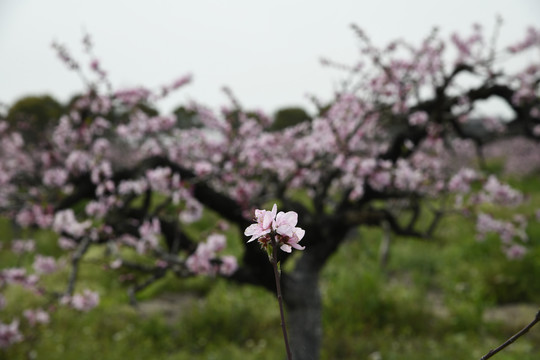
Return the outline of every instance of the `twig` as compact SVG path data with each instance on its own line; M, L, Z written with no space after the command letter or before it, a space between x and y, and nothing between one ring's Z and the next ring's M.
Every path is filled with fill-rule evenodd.
M278 253L278 241L272 236L272 257L270 261L273 267L275 278L277 295L280 311L281 320L281 324L288 360L292 360L291 352L288 340L286 325L285 320L283 308L283 302L281 290L280 279L280 274L278 268L278 259L277 261Z
M483 356L480 360L487 360L514 342L520 337L529 331L534 325L540 321L540 309L536 314L534 320L517 333L511 337L505 342L501 345L495 349L490 350L487 354Z

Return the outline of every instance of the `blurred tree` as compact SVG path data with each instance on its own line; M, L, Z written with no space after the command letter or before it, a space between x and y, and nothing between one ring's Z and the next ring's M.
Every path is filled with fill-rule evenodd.
M34 142L40 139L45 131L52 126L55 126L64 109L60 103L52 97L48 95L40 96L27 96L20 99L11 106L6 116L6 120L11 130L18 131L21 133L26 142Z
M289 107L278 110L275 114L274 121L268 130L273 131L278 131L283 129L289 127L296 125L305 121L310 121L311 117L307 113L306 111L301 108L297 107Z
M188 109L183 106L178 106L173 112L177 119L177 126L182 129L195 128L199 128L203 126L197 116L197 112L193 110Z

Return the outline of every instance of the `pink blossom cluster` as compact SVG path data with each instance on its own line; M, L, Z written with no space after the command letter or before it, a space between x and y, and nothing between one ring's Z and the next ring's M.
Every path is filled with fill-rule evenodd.
M517 83L519 87L516 91L512 96L512 103L515 105L527 104L528 103L532 105L537 97L537 79L540 73L540 65L536 64L531 64L521 71L516 73L511 79Z
M471 189L471 185L474 181L479 180L479 176L476 171L470 168L461 168L456 174L452 176L448 183L448 187L450 191L458 193L468 193Z
M518 191L512 188L507 184L501 183L494 175L490 175L485 183L483 187L483 191L480 195L481 200L485 202L489 202L509 206L514 206L519 204L523 199L523 195Z
M86 289L81 293L77 293L72 296L65 295L61 300L61 304L68 305L75 309L83 312L87 312L99 305L100 297L98 293L90 290Z
M428 121L428 115L426 112L420 111L421 112L416 112L412 113L409 117L409 124L414 126L418 126L423 125Z
M114 98L124 104L130 106L132 106L142 102L147 101L150 97L151 93L148 89L140 87L136 87L134 88L130 88L119 90L114 93Z
M35 241L32 239L22 240L24 239L14 239L12 242L11 247L11 251L15 254L19 255L23 253L30 253L35 251Z
M23 337L19 329L19 323L17 320L13 320L10 324L5 324L0 321L0 348L6 348L16 343L23 341Z
M63 186L66 182L68 178L68 173L65 169L61 168L52 168L46 170L43 177L43 183L48 186L55 187L59 187Z
M527 30L525 38L521 41L515 44L508 47L508 51L512 53L516 53L521 52L530 48L534 46L540 46L540 31L530 26Z
M505 128L503 124L501 119L496 118L494 117L489 116L482 118L482 123L484 127L487 131L500 133L504 132Z
M540 171L540 142L520 136L507 139L503 139L487 145L484 150L485 157L489 159L504 161L504 171L505 175L516 176L530 175Z
M462 38L459 34L455 33L451 35L451 40L457 49L458 55L455 61L456 64L472 62L479 60L477 58L479 51L484 43L484 36L482 32L482 27L478 24L473 24L473 33L467 38Z
M138 253L143 254L152 249L157 249L159 244L159 238L161 231L159 220L155 218L150 221L144 221L138 230L140 235L140 237L135 246Z
M28 274L26 269L20 268L5 268L0 271L0 287L3 285L16 284L20 285L31 290L36 290L36 285L39 279L38 275L32 274Z
M69 172L75 174L73 175L78 175L86 172L91 168L92 164L92 160L90 154L84 151L80 150L73 150L67 157L65 161L65 165Z
M32 225L36 225L41 228L49 228L53 221L53 217L50 208L44 208L39 205L35 204L33 205L22 209L17 213L16 217L16 221L19 225L23 227L27 227Z
M220 274L226 276L232 275L236 270L238 266L236 257L230 255L218 256L218 253L224 250L226 243L226 239L224 235L220 234L212 234L207 237L206 242L199 243L195 252L187 258L186 263L187 268L194 274L203 275L213 275Z
M135 180L123 180L118 186L118 193L121 195L133 194L140 195L145 191L146 191L148 187L148 182L144 179L139 179Z
M26 318L28 322L31 326L35 326L37 324L48 324L50 320L50 316L48 312L47 312L42 309L26 309L23 313L24 317Z
M277 213L277 206L275 203L271 211L255 209L255 219L256 223L251 225L245 229L244 234L251 237L248 242L257 240L262 247L266 248L270 245L279 246L282 251L290 253L293 249L302 250L306 248L298 244L305 235L305 230L296 226L298 219L298 215L295 211L290 211L286 213L282 212Z
M52 226L53 230L60 234L65 233L76 238L82 237L92 225L90 220L80 222L76 219L74 211L71 209L66 209L56 213L54 219Z
M54 272L58 270L59 267L56 260L53 257L40 255L39 254L34 257L34 260L33 267L36 274L49 274Z
M117 129L118 135L128 137L132 139L141 139L146 135L170 130L176 124L176 119L173 115L165 116L158 116L150 117L143 112L137 112L136 115L131 118L129 123L125 125L120 125Z
M191 196L186 198L184 208L180 210L179 218L181 222L188 224L196 221L202 218L203 211L203 207L201 203Z
M146 179L150 188L154 190L163 194L170 195L177 192L176 196L180 197L180 192L182 185L179 174L173 173L169 167L159 167L157 168L148 170L146 173Z
M498 220L492 217L491 215L483 213L478 213L477 222L476 226L477 230L477 238L482 241L488 233L495 233L501 238L503 246L503 250L509 259L517 259L521 258L526 254L527 250L523 243L529 240L525 230L527 225L527 222L525 218L520 216L516 216L513 221L508 221Z
M171 92L185 85L190 83L192 80L192 76L189 74L178 78L168 85L162 86L162 96L166 96Z
M32 266L34 273L29 272L26 268L15 267L0 269L0 290L4 290L11 285L21 286L28 291L28 295L38 298L48 293L40 279L41 275L45 275L57 271L60 267L60 262L56 261L53 257L36 254ZM0 322L0 349L8 347L24 340L23 332L19 327L19 320L15 317L9 324ZM22 315L26 320L29 326L33 327L39 324L46 324L50 322L50 309L37 308L33 309L30 308L23 311ZM18 254L23 255L28 252L35 252L34 240L15 240L12 244ZM83 294L85 301L79 300L74 296L72 306L80 309L84 302L84 309L89 309L96 303L96 299L89 294ZM0 309L5 308L7 302L5 297L0 292Z
M422 172L417 169L413 168L410 163L405 160L400 159L397 164L394 174L395 178L394 183L395 187L400 190L413 192L419 188L426 178Z

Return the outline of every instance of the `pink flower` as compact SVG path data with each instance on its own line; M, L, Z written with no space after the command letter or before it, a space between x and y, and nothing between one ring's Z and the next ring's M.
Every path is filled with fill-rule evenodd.
M76 294L71 297L64 297L61 301L62 303L71 305L74 309L86 312L92 309L98 305L100 300L99 294L90 290L85 289L82 294Z
M280 211L276 216L275 221L273 225L275 228L277 233L281 235L290 237L293 236L293 232L298 220L298 216L296 212L291 211L286 213Z
M258 222L249 226L246 229L244 233L247 236L252 236L248 241L249 242L262 237L272 231L272 227L277 210L277 206L275 203L271 211L255 209L255 220Z
M146 177L150 186L153 190L167 194L170 188L170 181L172 170L168 167L160 167L146 171Z
M305 247L298 245L298 242L302 239L305 234L305 230L300 228L296 227L298 216L297 212L290 211L286 213L280 211L276 217L274 224L276 230L278 241L279 239L281 244L280 249L286 252L290 253L293 247L298 250L303 250Z
M64 232L77 238L82 237L85 233L87 229L91 227L91 221L78 222L72 209L69 209L60 211L55 214L53 225L53 229L58 233Z
M49 274L55 272L58 268L56 261L53 257L38 255L36 255L33 265L33 267L36 273L41 274Z
M34 288L38 281L38 277L35 275L27 275L26 269L20 268L7 268L0 271L0 285L5 284L18 284L30 289Z
M235 272L238 267L236 257L229 255L219 257L217 253L225 249L226 245L226 237L221 234L210 234L205 242L199 243L196 251L187 258L186 263L187 268L194 274L215 276L218 273L225 276L230 276Z
M221 258L221 264L219 268L219 272L223 275L225 276L229 276L231 275L237 270L238 266L237 261L235 257L230 255L226 255Z
M179 218L182 222L187 224L192 223L198 220L202 217L203 208L201 204L195 199L191 197L187 197L185 204L185 208L180 212Z
M255 220L258 222L247 227L244 234L251 237L248 241L258 240L262 247L266 248L272 240L272 235L282 251L290 253L294 248L302 251L305 247L298 244L305 234L304 230L296 226L298 219L298 213L291 211L286 213L282 212L277 213L277 206L275 203L271 211L255 209Z
M11 248L12 252L16 254L21 254L27 252L33 252L35 249L35 241L31 239L27 240L15 239L17 240L13 240Z
M58 244L61 249L66 250L72 250L76 248L77 247L77 243L73 240L69 238L61 236L58 239Z
M449 190L461 193L465 193L469 192L471 188L470 186L472 182L479 178L474 170L469 168L461 168L459 172L452 177L449 182L448 185Z
M523 195L518 191L512 188L506 184L502 184L494 175L490 175L484 186L483 190L485 191L485 200L493 202L499 204L506 205L510 206L517 205L522 201Z
M517 260L523 258L527 252L527 250L524 246L517 244L513 244L507 248L503 249L506 255L509 260Z
M204 176L209 175L212 171L212 164L206 161L199 161L194 164L194 169L195 173L199 176Z
M43 175L43 183L48 186L61 186L65 184L67 180L69 175L65 169L59 168L53 168L45 171Z
M6 348L15 343L23 341L23 337L19 331L19 321L15 320L8 325L0 322L0 348Z
M212 269L211 263L207 257L202 256L197 252L187 258L186 262L186 266L192 273L197 274L210 274Z
M278 235L278 239L282 244L279 248L285 252L290 253L292 250L292 248L299 250L301 250L305 249L305 247L298 244L298 243L303 237L306 231L300 228L295 228L298 230L295 230L295 231L291 237L281 237L281 239Z
M151 222L149 221L144 221L142 225L139 227L140 241L137 242L136 248L138 253L143 254L149 249L156 249L159 244L159 235L161 231L160 223L157 218L153 218Z
M26 309L23 314L26 318L31 326L33 326L38 323L45 324L49 323L50 319L49 314L43 310L41 309L34 309L36 310Z
M222 234L212 234L208 236L207 241L208 246L215 252L219 252L223 250L225 248L226 244L226 237Z
M418 111L411 114L408 119L410 125L415 126L419 126L425 124L428 120L428 115L426 112L422 111Z

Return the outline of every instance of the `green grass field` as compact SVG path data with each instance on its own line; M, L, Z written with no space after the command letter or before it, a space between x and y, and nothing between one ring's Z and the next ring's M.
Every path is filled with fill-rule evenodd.
M478 359L490 349L497 346L531 320L540 306L540 223L531 220L529 227L531 251L521 260L507 260L500 250L500 241L492 237L480 243L474 239L474 225L456 216L445 219L433 240L420 240L392 237L389 262L383 268L379 262L380 230L364 228L340 248L322 272L321 286L324 302L323 320L324 326L323 359L430 359ZM0 353L1 359L220 359L284 359L277 302L274 295L261 289L231 284L222 279L197 278L185 280L168 277L139 294L139 307L129 306L125 286L102 270L100 259L103 249L94 249L85 257L77 289L89 287L101 293L101 306L87 313L61 308L53 315L51 324L35 328L29 340ZM540 358L540 325L500 354L495 359L535 360ZM37 303L34 297L23 289L10 287L5 293L8 305L0 314L0 321L9 319L10 315ZM518 182L531 196L522 209L530 213L540 206L540 182L532 177ZM47 254L57 253L55 240L46 234L38 234L36 240L40 251ZM46 279L53 287L65 289L67 270ZM4 221L1 240L7 248L12 234ZM15 261L5 250L0 253L0 263L14 265ZM239 251L241 240L229 233L232 251Z

